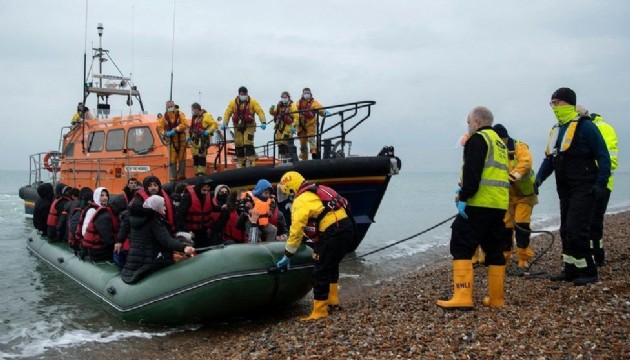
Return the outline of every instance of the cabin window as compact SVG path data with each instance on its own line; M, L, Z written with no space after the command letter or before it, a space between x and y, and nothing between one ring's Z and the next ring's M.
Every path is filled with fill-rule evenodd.
M66 158L73 158L74 156L74 149L75 143L70 143L66 146L64 154Z
M107 135L106 150L109 151L120 151L123 149L124 135L125 132L124 129L116 129L108 131Z
M127 149L135 151L137 153L145 153L151 150L154 144L154 140L153 135L149 127L144 126L142 127L134 127L129 129L127 135Z
M104 139L104 131L96 131L98 132L93 132L89 134L88 141L88 152L97 152L102 151L103 147Z

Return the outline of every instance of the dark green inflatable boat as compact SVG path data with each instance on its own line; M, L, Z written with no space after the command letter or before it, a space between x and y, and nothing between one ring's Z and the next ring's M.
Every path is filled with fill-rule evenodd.
M90 296L101 302L118 317L127 322L162 325L173 325L191 323L200 323L210 320L245 314L265 308L275 308L288 305L304 297L312 288L312 272L313 262L310 249L303 245L292 259L290 271L278 272L274 265L283 256L285 243L281 242L253 244L235 244L213 249L155 272L132 286L121 281L119 269L112 263L96 263L81 260L63 243L52 243L34 233L27 241L27 248L44 261L70 278L88 292Z

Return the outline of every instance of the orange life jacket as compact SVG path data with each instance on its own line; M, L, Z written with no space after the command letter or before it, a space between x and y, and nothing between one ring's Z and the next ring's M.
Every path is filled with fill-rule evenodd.
M71 229L72 237L71 237L69 231L69 235L68 244L71 246L77 246L82 244L84 237L82 233L82 227L88 210L92 208L97 209L96 205L90 202L84 209L76 208L73 212L77 210L81 211L81 214L79 220L75 229ZM70 220L69 223L70 225Z
M119 224L118 217L114 215L114 214L111 208L107 206L100 206L96 211L96 212L88 224L85 235L81 243L83 247L88 248L97 249L104 248L105 245L103 243L101 237L96 228L94 224L95 219L99 214L103 212L107 212L112 219L113 227L114 238L115 240L119 228Z
M309 218L304 231L305 236L317 242L319 238L319 223L327 213L341 209L348 209L348 201L331 188L326 186L310 183L305 183L298 191L296 198L307 190L316 194L322 202L324 209L316 218Z
M57 210L57 205L62 199L66 202L71 200L70 198L63 196L62 196L53 200L53 201L50 208L49 214L47 218L47 226L52 227L56 227L59 221L60 214Z
M303 99L300 99L298 103L298 110L302 111L303 110L310 110L314 99L312 98L311 98L307 100ZM300 113L300 114L304 116L307 119L312 119L315 117L316 113L313 111L306 111L308 112Z
M210 228L210 226L212 205L210 200L210 196L208 193L205 197L203 205L194 189L194 185L190 185L186 187L191 199L191 205L185 216L186 230L193 231Z
M159 195L163 197L165 201L166 209L166 219L171 226L171 230L173 231L175 230L174 221L174 214L171 200L167 193L162 189ZM136 195L137 193L145 202L149 196L143 188L136 191Z
M249 194L254 203L254 209L258 211L259 215L258 226L263 227L269 224L269 216L271 201L269 197L266 201L264 201L253 195L253 194L250 190L242 195L242 198L245 199Z
M250 123L255 121L253 113L249 111L250 100L249 99L243 103L240 103L239 97L235 97L235 108L232 116L232 120L235 126L241 121L246 123ZM241 104L245 104L241 110Z

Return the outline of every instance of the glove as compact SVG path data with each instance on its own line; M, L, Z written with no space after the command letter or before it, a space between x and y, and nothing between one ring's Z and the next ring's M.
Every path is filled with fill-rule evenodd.
M540 180L536 179L536 180L533 186L534 186L534 193L537 195L539 195L539 187L541 186L542 182Z
M293 126L291 126L290 129L291 133L294 134L296 133L296 128Z
M284 255L282 259L281 260L277 262L276 267L279 268L285 268L290 269L290 258L285 255Z
M327 110L324 111L324 116L329 116L330 114L331 113Z
M203 132L203 136L208 136L209 134L208 130L204 130Z
M271 112L272 111L275 109L275 105L271 105L270 108Z
M459 194L461 191L461 187L458 187L455 192L455 194Z
M190 142L190 137L186 137L185 142L188 143Z
M591 189L589 193L595 197L595 199L599 200L605 197L606 193L606 188L596 185L594 185Z
M226 125L221 125L220 127L221 131L225 131L226 129Z
M262 123L260 126L262 130L265 130L267 125L265 124L267 123Z
M463 217L464 219L468 219L468 215L466 214L464 210L465 210L467 203L468 202L462 201L457 201L456 205L459 215Z
M175 130L172 129L172 130L167 131L166 134L167 137L171 137L175 134Z

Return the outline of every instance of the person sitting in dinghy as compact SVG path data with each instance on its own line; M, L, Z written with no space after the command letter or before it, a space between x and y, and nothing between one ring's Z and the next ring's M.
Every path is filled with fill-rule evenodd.
M129 212L130 236L130 247L125 264L121 273L121 278L125 283L132 284L138 282L149 274L173 263L173 251L182 252L189 256L195 253L194 248L174 239L169 231L170 227L164 217L166 206L163 196L152 195L144 201L142 208L130 207Z
M107 189L103 187L99 187L94 191L93 198L93 206L87 210L82 227L82 234L83 238L81 244L84 250L83 253L89 256L92 261L104 261L111 260L115 241L119 226L118 218L113 209L109 205L109 193Z

